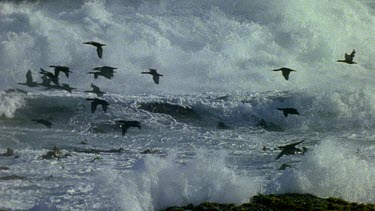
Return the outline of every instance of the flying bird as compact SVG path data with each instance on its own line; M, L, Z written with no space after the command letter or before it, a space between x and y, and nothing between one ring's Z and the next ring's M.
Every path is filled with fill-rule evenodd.
M297 145L305 141L303 139L302 141L286 145L278 147L278 148L282 150L276 158L276 160L278 159L284 155L293 155L299 153L300 153L304 154L307 150L307 148L303 147L302 149L296 148L296 144Z
M26 74L26 82L24 83L19 83L17 84L24 85L25 85L29 87L37 87L38 85L37 83L33 81L33 79L32 75L31 70L28 70Z
M349 64L356 64L356 62L353 62L353 60L355 55L355 51L354 49L350 55L349 56L346 52L345 55L345 60L337 60L337 62L341 62Z
M141 72L141 74L149 74L153 76L153 81L154 79L155 84L159 84L159 80L160 76L164 76L160 74L158 74L156 69L149 69L149 72Z
M91 86L93 90L89 91L84 91L90 93L94 93L99 97L104 96L102 95L106 93L104 92L102 92L98 86L95 86L95 85L91 83Z
M115 70L119 68L108 66L102 66L100 67L96 67L92 69L94 70L99 71L103 73L115 73L114 69Z
M295 71L297 71L289 68L283 67L278 69L272 70L273 71L282 71L282 74L287 81L289 78L289 76L290 72Z
M39 73L42 74L46 76L50 79L51 79L52 82L59 86L59 80L58 76L53 74L52 72L46 71L44 69L40 68L41 72Z
M42 124L49 128L51 128L52 124L53 125L50 121L43 119L32 119L32 121Z
M122 136L124 136L127 131L130 127L136 127L140 130L141 130L141 126L139 121L130 121L120 120L116 120L118 121L114 121L119 124L122 129Z
M88 72L88 74L93 74L95 79L98 79L98 76L102 76L108 79L110 79L114 77L113 73L107 72L106 73L100 72Z
M277 110L279 110L283 111L284 116L287 117L289 113L290 114L299 115L298 111L296 110L298 109L292 108L277 108Z
M96 47L98 57L101 59L102 59L103 50L102 46L106 46L105 44L97 43L99 42L90 41L89 42L85 42L82 44L85 44L94 45L92 46Z
M117 73L113 70L118 69L115 67L107 66L103 66L101 67L96 67L92 69L96 71L97 72L89 72L89 74L93 74L95 79L99 78L98 77L98 76L102 76L108 79L112 79L110 78L114 77L114 73Z
M64 66L56 66L52 65L48 67L53 68L54 68L55 76L58 77L60 72L62 72L67 76L65 77L69 78L69 73L73 73L69 70L71 68Z
M98 105L101 105L104 112L106 112L109 105L109 104L106 100L102 100L97 98L89 98L85 99L88 101L92 101L91 104L91 113L94 113L95 112Z

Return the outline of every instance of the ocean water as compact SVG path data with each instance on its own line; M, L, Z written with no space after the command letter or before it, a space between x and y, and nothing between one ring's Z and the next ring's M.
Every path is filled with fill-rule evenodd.
M13 210L159 210L167 207L207 201L241 204L257 193L309 193L322 197L340 197L349 201L375 203L375 82L374 43L375 5L372 1L333 1L316 0L296 1L235 0L231 1L214 0L198 1L168 0L54 1L0 1L0 153L5 153L7 148L14 148L14 156L0 156L0 166L10 168L0 171L0 209ZM68 79L62 74L59 81L77 88L71 93L39 87L32 88L16 84L25 81L26 70L30 69L35 81L40 82L39 68L49 70L49 65L68 65L72 73ZM83 91L89 90L92 82L107 93L102 97L111 104L105 114L100 106L93 115L90 110L90 102L85 99L96 96ZM276 147L304 140L299 146L309 149L304 155L284 156L276 160L277 155L282 151ZM92 68L104 65L118 67L112 80L87 74ZM138 120L143 128L130 128L123 137L115 120ZM44 155L55 146L70 156L58 159L42 159ZM105 43L103 58L99 59L94 48L81 43L91 40ZM150 76L139 74L149 68L156 68L162 75L159 85L154 84ZM356 53L354 60L359 64L351 65L335 62L354 49ZM287 82L279 72L270 71L284 66L297 70L291 73ZM289 115L286 119L278 108L292 107L298 109L300 115ZM54 124L51 129L30 120L39 118L48 119ZM17 175L23 179L5 180L10 175ZM217 126L221 121L229 127L223 130ZM278 170L282 164L290 164L289 168ZM263 118L268 126L258 126ZM28 92L8 91L19 88Z

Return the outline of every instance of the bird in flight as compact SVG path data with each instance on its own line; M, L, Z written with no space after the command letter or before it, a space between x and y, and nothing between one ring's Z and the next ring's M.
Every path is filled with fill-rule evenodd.
M67 76L65 77L69 78L69 73L73 73L69 70L71 68L64 66L59 66L51 65L48 67L53 68L54 68L54 73L56 74L53 74L57 77L58 77L60 72L62 72Z
M25 85L29 87L37 87L38 85L38 83L34 82L33 79L32 75L31 70L28 70L26 74L26 82L24 83L17 83L21 85Z
M49 128L51 128L52 124L53 125L50 121L43 119L32 119L32 121L42 124Z
M302 149L296 148L296 144L297 145L305 141L304 140L294 143L282 146L277 147L282 150L278 155L276 158L276 160L283 156L284 155L291 155L295 154L300 153L304 154L307 150L307 148L303 147Z
M118 121L114 121L119 124L122 129L122 136L124 136L127 131L130 127L136 127L140 130L141 130L141 126L139 121L130 121L120 120L116 120Z
M297 71L289 68L283 67L278 69L272 70L273 71L282 71L282 74L287 81L289 78L289 76L290 72L295 71Z
M354 49L350 55L349 56L346 52L345 55L345 59L343 60L337 60L337 62L340 62L350 64L356 64L356 62L353 62L353 60L355 55L355 51Z
M89 98L85 99L88 101L92 101L91 104L91 113L94 113L95 112L98 105L102 105L103 111L106 112L109 105L109 104L106 100L102 100L97 98Z
M155 84L159 84L159 80L160 76L164 76L160 74L158 74L156 69L149 69L149 72L141 72L141 74L149 74L153 76L153 81L154 79Z
M88 44L93 46L96 47L98 57L101 59L102 59L103 52L103 48L102 47L107 45L99 43L98 42L90 41L89 42L85 42L82 44Z
M94 93L99 97L104 96L102 95L106 93L104 92L102 92L99 87L94 85L94 84L91 83L91 86L93 90L89 91L85 91L85 92L90 93Z
M296 110L298 109L292 108L277 108L277 110L279 110L283 111L284 116L286 117L289 115L287 114L292 114L299 115L298 111Z

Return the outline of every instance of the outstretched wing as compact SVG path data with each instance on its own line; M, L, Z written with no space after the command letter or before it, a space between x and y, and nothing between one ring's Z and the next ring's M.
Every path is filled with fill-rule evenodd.
M97 53L99 58L101 59L102 57L103 52L103 48L101 46L97 46Z
M291 148L292 146L292 148L301 143L305 141L306 140L304 140L294 143L282 146L278 147L279 148L281 149L286 148Z
M32 75L31 70L28 70L26 74L26 83L29 84L33 83L33 79Z
M91 84L92 89L93 87L93 92L100 92L100 88L99 87L94 85L95 84Z
M91 102L91 113L94 113L96 110L98 104L94 102Z
M123 137L126 133L129 127L129 126L124 125L120 126L122 127L122 135Z
M284 155L284 151L282 150L278 155L276 158L276 160L283 156Z
M350 55L349 55L345 53L345 60L349 62L352 62L355 55L355 51L354 49Z
M157 75L153 75L153 79L155 83L155 84L159 84L159 76Z
M290 71L284 70L283 69L282 74L287 81L289 78Z
M108 107L108 105L106 104L102 104L103 111L106 112Z

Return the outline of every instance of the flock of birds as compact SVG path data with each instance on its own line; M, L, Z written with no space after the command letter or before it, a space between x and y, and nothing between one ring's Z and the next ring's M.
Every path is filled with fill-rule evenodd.
M50 72L40 68L40 71L42 82L38 83L33 81L31 70L28 70L26 74L26 83L18 83L18 84L30 87L36 87L41 86L50 89L58 89L67 91L71 93L75 88L71 87L67 84L60 85L59 78L60 73L64 73L67 79L71 72L69 67L63 66L50 65L49 67L54 69L54 72ZM117 68L109 66L94 67L88 74L93 74L95 79L101 76L110 80L114 75L115 71ZM288 155L305 152L306 148L299 149L299 148L294 147L304 141L302 141L278 147L282 150L276 159L278 159L284 155ZM95 113L98 105L101 105L104 112L106 112L110 104L106 100L98 98L87 98L86 100L91 102L91 113ZM122 129L122 135L123 137L130 127L136 127L141 129L140 121L115 120L116 124L119 124ZM103 47L107 45L98 42L91 41L82 43L96 47L97 55L101 60L103 56ZM159 84L159 78L164 75L158 73L156 69L149 69L149 72L141 72L141 74L147 74L151 75L155 84ZM288 118L288 115L300 115L296 108L278 108L276 109L282 111L284 116ZM350 54L345 53L344 60L336 60L339 62L350 64L357 64L353 61L355 54L355 50ZM295 72L297 71L286 67L281 68L272 70L273 71L280 71L285 79L285 80L289 80L289 76L291 72ZM102 97L105 92L101 91L99 87L91 83L92 90L83 91L89 93L94 93L98 97ZM54 124L45 119L32 119L32 121L42 124L49 128Z
M59 81L59 77L60 73L64 73L67 79L71 72L69 67L64 66L50 65L49 67L54 69L54 72L49 72L40 67L40 71L42 82L40 83L35 82L33 79L31 70L28 70L26 74L26 83L17 83L23 85L30 87L44 87L48 89L55 89L64 90L70 93L76 88L71 87L67 84L60 85ZM117 68L109 66L94 67L91 72L88 72L88 74L93 74L95 80L100 76L108 79L112 79ZM103 99L97 98L87 98L86 100L91 102L91 113L95 113L98 105L101 105L104 112L106 112L109 105L109 102ZM121 126L122 130L123 137L127 131L131 127L136 127L142 129L139 121L116 120L115 122ZM85 42L82 44L87 44L96 47L97 54L100 59L102 59L103 53L103 46L107 45L98 42L90 41L89 42ZM159 78L164 75L158 73L156 69L149 69L149 72L141 72L141 74L147 74L151 75L155 84L159 84ZM88 90L83 92L90 93L94 93L98 97L102 97L105 92L101 91L99 87L91 83L92 90ZM49 120L43 119L32 119L32 121L42 124L49 128L51 128L53 124Z

